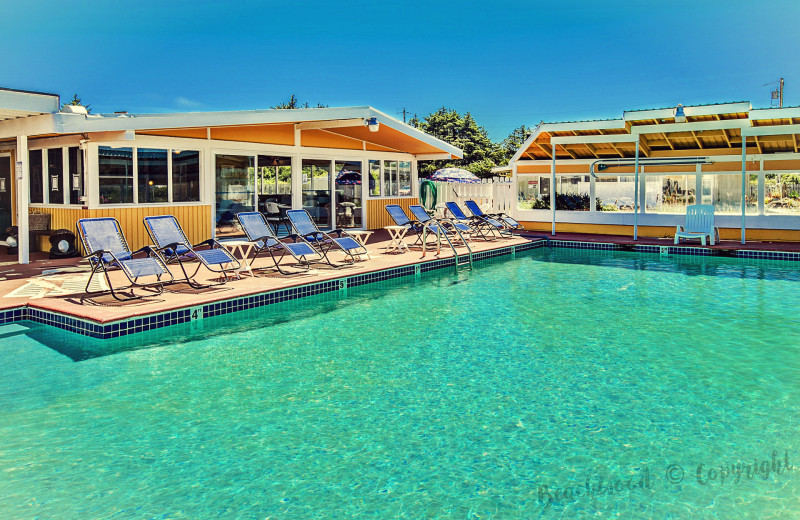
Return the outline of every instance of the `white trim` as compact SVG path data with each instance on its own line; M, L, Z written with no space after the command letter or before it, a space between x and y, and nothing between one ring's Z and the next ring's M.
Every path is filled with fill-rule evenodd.
M786 119L791 118L800 117L800 107L788 107L785 108L754 109L750 111L749 118L753 120Z
M735 103L728 103L698 106L684 106L684 112L687 117L694 117L698 116L750 112L752 106L750 102L737 102ZM623 119L626 121L631 121L653 119L666 119L674 117L675 107L668 108L637 110L623 111Z
M731 120L710 121L679 123L670 123L655 125L645 125L635 126L631 128L631 135L641 134L683 132L730 129L742 129L743 131L751 126L751 121L748 119L735 119Z
M636 143L638 139L637 135L627 134L611 134L609 135L570 136L551 137L551 144L554 145L574 144L593 143Z
M783 135L800 134L800 124L795 124L791 125L785 125L763 126L742 129L742 136L756 136L779 135ZM767 153L762 155L768 155Z

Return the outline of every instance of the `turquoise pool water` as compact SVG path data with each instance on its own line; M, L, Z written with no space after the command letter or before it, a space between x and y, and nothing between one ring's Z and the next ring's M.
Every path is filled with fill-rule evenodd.
M0 326L0 519L304 518L800 518L800 373L800 274L796 264L536 249L511 260L488 261L469 274L433 273L216 318L103 343L28 322Z

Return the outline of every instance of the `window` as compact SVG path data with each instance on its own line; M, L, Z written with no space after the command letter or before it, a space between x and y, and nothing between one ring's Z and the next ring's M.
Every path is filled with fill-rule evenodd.
M151 149L145 149L139 148L137 152L138 180L138 203L140 204L169 202L168 189L168 175L167 150Z
M398 189L398 161L384 161L384 185L383 196L397 196L399 192Z
M200 175L200 160L198 151L186 150L185 151L173 150L171 155L172 165L172 178L173 202L196 202L200 200L200 189L199 185Z
M105 146L100 146L98 152L99 196L101 204L128 203L133 203L133 148L113 148Z
M369 197L379 197L381 193L381 161L377 160L369 160Z
M550 209L550 178L545 176L523 175L518 176L518 209L524 210L537 209Z
M42 150L31 150L29 153L29 178L30 182L29 187L30 188L29 199L30 203L44 203L43 190L43 171Z
M323 160L302 159L302 200L303 208L307 210L316 224L320 227L327 228L331 226L330 212L331 208L331 188L330 184L331 172L331 161Z
M47 172L48 188L48 201L52 204L64 204L63 183L63 153L62 148L54 148L46 150L48 166Z
M68 152L69 178L69 204L81 204L80 197L84 195L83 186L83 153L78 147L69 147Z
M687 205L696 204L696 175L684 175L677 173L666 175L646 175L645 206L647 212L685 214Z
M635 182L633 176L624 176L598 175L595 182L596 211L630 212L634 211Z
M588 177L580 175L564 175L556 177L556 209L566 211L590 211L590 183Z
M240 234L241 230L236 217L237 212L254 211L255 189L255 157L251 156L227 155L216 155L216 236L235 235Z
M703 203L715 205L715 214L741 214L741 174L703 174L702 179L702 192ZM746 214L758 214L757 192L758 174L749 174L749 185L746 195Z
M405 161L401 161L399 164L398 170L399 196L408 196L412 195L411 178L411 162Z
M796 172L790 172L786 173L769 173L765 174L765 192L764 213L770 215L795 215L800 214L800 175Z

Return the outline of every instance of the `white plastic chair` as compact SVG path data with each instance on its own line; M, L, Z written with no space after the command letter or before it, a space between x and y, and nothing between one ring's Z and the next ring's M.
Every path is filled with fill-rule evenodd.
M677 226L674 240L674 244L678 244L680 239L700 239L702 245L706 246L706 237L708 237L711 246L715 245L715 241L719 242L719 230L714 225L714 205L688 205L687 210L685 224Z

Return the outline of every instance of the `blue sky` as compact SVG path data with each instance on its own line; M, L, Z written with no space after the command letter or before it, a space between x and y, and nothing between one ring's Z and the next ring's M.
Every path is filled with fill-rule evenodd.
M800 2L793 0L674 0L478 2L462 1L347 2L321 1L211 1L57 1L4 2L0 48L4 49L0 86L57 93L66 102L75 92L97 112L125 110L133 113L260 109L277 105L294 93L301 101L335 106L370 105L402 120L402 108L423 116L443 106L470 113L499 141L517 126L557 121L621 117L622 110L748 100L756 107L769 107L771 87L763 84L785 78L785 106L800 105L800 74L795 55L800 44Z

